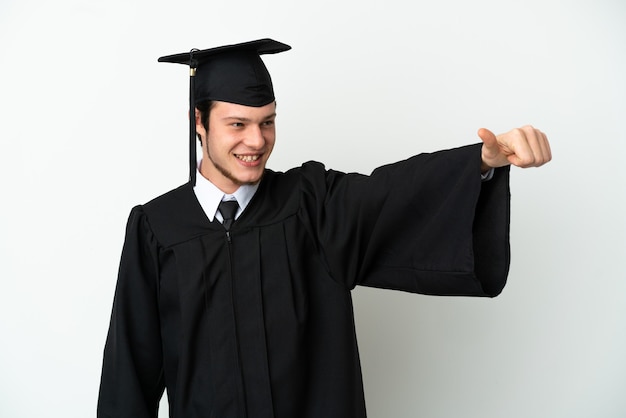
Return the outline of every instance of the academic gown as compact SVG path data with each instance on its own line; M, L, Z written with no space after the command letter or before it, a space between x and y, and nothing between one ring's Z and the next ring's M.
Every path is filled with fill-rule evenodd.
M492 180L482 183L480 177L480 144L418 156L376 169L370 176L326 170L320 163L310 162L284 173L267 170L252 201L227 234L222 224L208 220L188 183L130 212L105 351L98 407L98 417L133 418L156 417L160 397L166 387L171 418L345 418L366 416L361 374L350 291L356 284L433 295L496 296L505 284L509 263L509 201L508 168L497 169Z

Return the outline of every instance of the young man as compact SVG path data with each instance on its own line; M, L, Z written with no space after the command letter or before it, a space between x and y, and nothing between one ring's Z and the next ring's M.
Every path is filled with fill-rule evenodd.
M320 163L310 162L282 174L265 168L274 145L276 108L271 79L259 55L289 50L288 46L270 39L165 57L161 61L185 63L192 67L191 105L197 116L191 119L190 182L132 210L128 224L104 358L98 410L98 417L156 417L160 397L166 387L172 417L337 418L366 417L350 290L358 284L435 295L497 296L505 284L509 263L509 163L523 167L540 166L552 158L546 135L529 126L496 136L484 129L478 132L484 143L415 157L379 168L369 176L326 170ZM201 139L202 159L198 168L195 159L195 134Z

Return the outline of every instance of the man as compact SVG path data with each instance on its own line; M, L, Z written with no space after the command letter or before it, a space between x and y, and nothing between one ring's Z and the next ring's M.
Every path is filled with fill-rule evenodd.
M434 295L497 296L505 284L509 263L509 212L508 165L540 166L552 158L546 135L529 126L496 136L485 128L478 132L483 144L418 156L376 169L370 176L339 173L312 161L282 174L265 168L275 142L276 105L271 80L259 55L289 50L287 45L268 39L160 58L161 61L185 63L192 67L190 107L197 109L190 125L190 182L132 210L129 218L104 359L98 410L98 417L156 417L162 390L167 389L171 417L341 418L366 416L350 292L357 284ZM197 168L195 158L196 133L202 148L202 160Z

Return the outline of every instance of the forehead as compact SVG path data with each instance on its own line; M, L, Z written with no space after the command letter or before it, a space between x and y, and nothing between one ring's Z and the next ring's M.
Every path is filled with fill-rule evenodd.
M259 107L248 106L226 102L216 101L211 109L211 117L220 118L220 119L225 118L256 119L263 119L269 117L274 116L276 107L275 102Z

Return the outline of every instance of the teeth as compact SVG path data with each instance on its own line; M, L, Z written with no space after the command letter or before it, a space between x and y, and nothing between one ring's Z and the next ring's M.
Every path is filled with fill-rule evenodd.
M241 155L236 155L238 156L236 157L245 162L251 162L255 161L259 159L259 155L245 155L247 156Z

